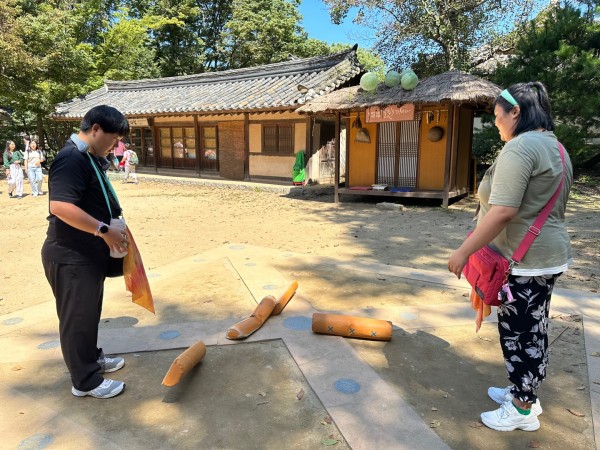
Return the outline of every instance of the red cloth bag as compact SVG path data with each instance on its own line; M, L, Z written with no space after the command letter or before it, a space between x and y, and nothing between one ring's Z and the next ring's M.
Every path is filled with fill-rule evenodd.
M471 255L463 269L463 274L478 296L487 304L491 306L496 306L500 305L498 295L503 286L507 281L510 270L510 264L508 260L487 245Z

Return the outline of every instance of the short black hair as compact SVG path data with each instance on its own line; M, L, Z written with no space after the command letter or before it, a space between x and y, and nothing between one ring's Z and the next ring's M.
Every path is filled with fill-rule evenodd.
M520 110L520 114L513 135L517 136L525 132L542 128L549 131L555 131L555 125L553 119L547 91L544 85L540 82L518 83L510 86L507 90L514 98L518 104ZM508 112L515 107L502 96L498 96L494 102L494 106L498 105Z
M128 134L129 130L129 125L127 120L123 114L115 108L107 105L99 105L89 110L81 121L80 130L84 132L89 131L94 124L98 124L103 131L107 133L116 133L120 136L124 136Z

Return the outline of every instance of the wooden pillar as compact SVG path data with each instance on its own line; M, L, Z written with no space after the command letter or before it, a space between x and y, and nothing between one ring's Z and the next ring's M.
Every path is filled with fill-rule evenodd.
M201 160L202 156L200 147L201 131L199 125L198 117L197 113L194 117L194 122L195 134L196 138L195 140L196 162L196 167L198 176L201 177L200 173L201 169Z
M472 168L473 172L472 185L472 197L476 197L477 191L477 160L474 158L472 158L473 164Z
M453 109L453 118L451 132L452 130L452 150L451 157L450 178L449 189L450 191L454 190L455 192L457 186L458 158L458 152L460 121L461 107L456 105Z
M249 114L247 111L244 115L244 180L250 180L249 165L250 152L249 145Z
M348 112L348 116L345 120L346 146L346 156L345 179L345 188L349 188L350 160L350 125L351 127L349 114Z
M448 107L448 130L446 146L446 153L444 175L444 184L442 202L443 207L447 208L449 204L449 196L450 174L451 160L453 143L454 133L453 131L454 123L453 119L454 115L454 105L450 104Z
M158 161L160 152L160 148L158 144L159 138L157 129L153 116L148 119L148 124L152 130L152 136L154 152L154 163L155 173L158 173Z
M312 128L313 118L312 116L308 116L306 120L306 141L305 148L306 146L305 155L305 170L308 178L306 182L313 176L310 169L311 165L312 150L313 144Z
M340 168L340 111L336 112L335 127L335 149L334 172L334 201L336 204L339 203L339 190Z

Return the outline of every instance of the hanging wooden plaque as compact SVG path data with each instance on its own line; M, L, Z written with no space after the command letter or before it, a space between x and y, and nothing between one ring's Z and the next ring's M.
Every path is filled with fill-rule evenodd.
M378 106L373 106L366 109L366 123L393 122L414 120L415 110L415 105L410 103L399 106L392 105L382 108Z

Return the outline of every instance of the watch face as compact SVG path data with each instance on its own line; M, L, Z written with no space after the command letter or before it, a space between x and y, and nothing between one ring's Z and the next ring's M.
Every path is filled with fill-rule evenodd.
M100 228L100 233L103 234L107 233L108 231L108 226L106 225L102 225Z

